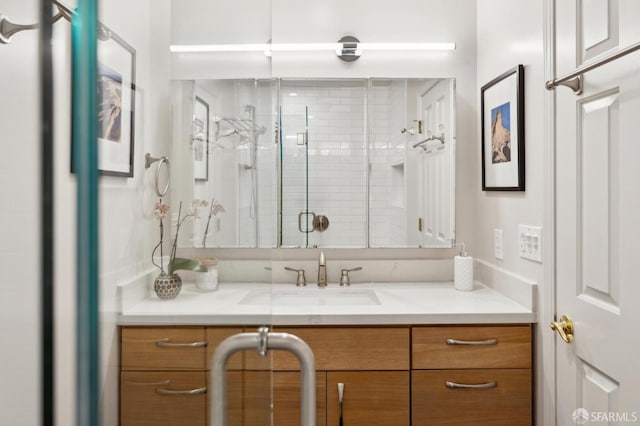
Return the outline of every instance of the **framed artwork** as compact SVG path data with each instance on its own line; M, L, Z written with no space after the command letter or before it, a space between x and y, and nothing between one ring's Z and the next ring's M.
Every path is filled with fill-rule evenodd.
M195 99L193 119L193 143L192 147L193 155L193 166L194 180L199 181L208 181L209 142L209 105L202 99L196 96Z
M484 85L481 91L482 191L525 191L525 185L524 94L524 65L518 65Z
M135 134L135 96L136 50L114 32L105 28L101 33L106 35L98 39L98 102L97 119L99 169L101 174L105 175L127 177L133 177L134 173L133 165Z

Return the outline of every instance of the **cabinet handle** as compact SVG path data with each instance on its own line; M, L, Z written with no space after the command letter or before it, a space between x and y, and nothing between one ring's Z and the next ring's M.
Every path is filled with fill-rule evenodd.
M447 340L446 338L446 344L449 345L474 345L478 346L487 345L494 345L498 343L498 339L492 339L481 341L469 341L452 339L448 338Z
M196 395L203 394L207 392L207 387L203 387L199 388L187 390L171 390L160 388L155 389L156 393L162 395Z
M207 345L207 341L203 341L186 343L171 343L168 338L166 338L162 339L156 340L156 346L161 347L189 347L193 348L202 347L206 347Z
M485 389L497 387L497 382L495 381L485 383L481 384L462 384L454 382L449 381L445 381L445 386L450 389L459 389L463 388L470 389Z

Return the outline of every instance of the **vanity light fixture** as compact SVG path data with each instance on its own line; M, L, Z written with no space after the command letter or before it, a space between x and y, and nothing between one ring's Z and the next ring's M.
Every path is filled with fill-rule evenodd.
M362 43L356 38L352 36L345 36L336 43L256 43L234 44L207 44L185 45L170 45L170 51L174 53L211 53L234 52L262 52L269 57L275 52L300 52L323 51L335 51L339 57L358 58L365 50L376 51L440 51L455 50L456 44L452 42L422 43L411 43L367 42Z

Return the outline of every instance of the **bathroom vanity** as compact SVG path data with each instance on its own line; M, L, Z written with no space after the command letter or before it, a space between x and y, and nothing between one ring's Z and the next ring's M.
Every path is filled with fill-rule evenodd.
M338 383L345 384L342 411L344 425L439 425L448 424L521 425L532 424L532 324L535 320L532 311L489 288L481 287L472 292L457 292L451 282L429 283L357 284L347 288L328 288L319 296L315 287L299 288L275 284L222 284L218 292L202 293L188 289L176 300L169 302L146 299L132 306L121 315L121 426L156 425L208 425L209 419L208 379L213 351L227 337L245 331L255 332L259 325L269 324L273 331L287 332L302 338L313 350L316 362L317 425L339 425ZM272 411L274 425L298 425L300 413L300 376L298 361L288 352L270 351L266 357L260 357L254 350L234 354L227 365L228 425L262 425ZM351 300L352 305L340 305L331 299L335 293Z

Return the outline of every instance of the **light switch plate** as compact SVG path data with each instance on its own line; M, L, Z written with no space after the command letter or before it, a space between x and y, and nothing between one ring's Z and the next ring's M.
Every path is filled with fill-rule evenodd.
M518 240L518 244L520 257L542 263L542 228L537 226L519 225Z
M494 257L500 260L504 260L504 246L503 229L494 229Z

